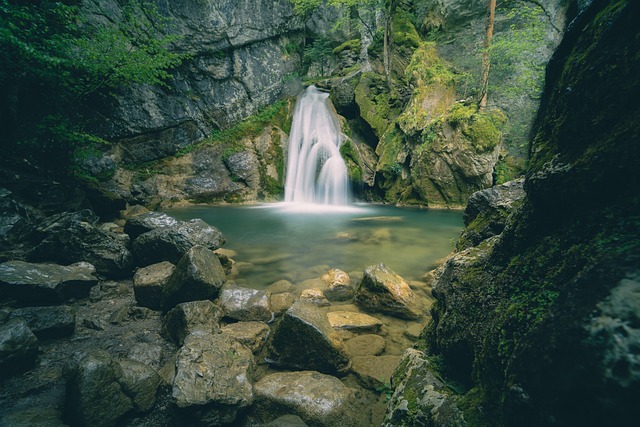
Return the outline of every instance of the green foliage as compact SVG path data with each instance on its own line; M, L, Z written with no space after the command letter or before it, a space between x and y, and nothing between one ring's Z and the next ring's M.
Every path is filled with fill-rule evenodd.
M348 171L348 175L350 180L356 182L361 182L363 178L362 168L359 163L359 157L355 151L353 146L353 142L348 140L340 146L340 153L345 162Z
M320 68L320 74L323 76L330 71L330 62L333 57L333 51L334 51L332 43L328 38L322 37L315 40L306 46L305 47L303 53L303 63L307 69L314 64L317 64Z
M521 158L508 155L500 157L494 169L495 185L499 185L517 178L523 175L525 168L524 162Z
M396 12L393 17L393 41L397 46L413 49L420 47L421 39L407 12L401 9L396 9Z
M476 152L481 153L493 150L500 142L502 137L501 127L506 123L506 116L498 109L493 109L488 111L483 111L476 114L471 118L467 126L463 127L463 134L469 138Z
M352 39L344 42L340 45L332 50L334 54L338 54L343 51L346 50L356 51L360 51L361 47L361 40L359 39Z

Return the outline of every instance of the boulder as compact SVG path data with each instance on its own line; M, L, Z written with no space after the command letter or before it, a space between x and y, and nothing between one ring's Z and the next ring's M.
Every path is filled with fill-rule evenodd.
M48 307L30 307L13 310L9 318L23 318L27 323L29 328L39 339L56 338L72 335L75 329L76 313L76 309L71 306L50 306Z
M121 384L123 380L123 373L119 364L113 360L106 351L100 350L90 353L81 359L68 382L65 406L66 417L75 425L107 427L116 426L123 416L134 409L134 404Z
M378 335L368 334L364 334L362 335L358 335L350 339L345 342L345 350L350 357L359 356L376 356L382 354L386 346L385 339Z
M253 403L253 389L251 383L254 366L254 360L251 351L234 339L224 334L214 334L197 331L187 337L182 348L178 352L176 364L176 375L173 383L172 397L181 414L182 419L188 422L196 422L200 425L209 426L231 424L236 420L238 413Z
M402 425L462 426L467 425L461 411L457 408L456 398L448 387L440 379L433 366L422 351L412 349L406 349L399 367L392 375L392 384L394 388L394 392L389 401L383 426L388 427Z
M150 265L137 270L133 278L133 284L135 296L138 305L155 310L161 310L162 306L162 290L175 268L175 265L167 261L164 261L159 263Z
M208 300L202 300L178 304L178 305L169 311L163 319L162 326L162 335L167 339L172 341L180 346L183 345L184 339L189 335L197 330L212 333L219 329L219 321L222 316L222 311L219 306Z
M319 307L326 307L330 305L330 303L324 294L322 289L316 288L309 289L304 289L301 293L299 299L307 303L315 305Z
M167 311L178 304L184 302L217 298L226 278L223 268L214 252L202 246L194 246L188 250L177 265L162 291L162 310Z
M158 390L163 380L156 371L148 365L132 360L123 359L118 362L122 371L122 376L120 380L123 390L132 400L136 410L140 412L145 412L150 410L155 403Z
M269 326L262 322L257 322L251 321L249 322L240 322L227 325L221 328L221 332L230 336L251 350L256 355L262 348L270 334L271 330Z
M303 371L301 372L285 372L272 374L263 378L254 385L255 401L252 414L255 418L264 422L269 422L280 416L287 414L295 414L310 426L340 427L357 425L353 403L355 398L351 390L335 377L311 371Z
M92 265L85 262L64 266L53 264L37 264L20 261L10 261L0 264L0 296L16 300L19 304L34 305L43 305L55 303L61 303L72 298L81 298L89 296L90 288L99 282L95 275L95 269Z
M358 333L374 333L380 330L382 323L380 320L374 317L361 313L346 311L336 311L327 313L327 317L329 322L334 329L343 330L347 330Z
M401 356L391 355L384 355L382 356L356 356L352 358L352 371L362 386L374 390L382 388L386 385L390 384L391 376L401 360Z
M29 328L26 321L22 319L13 319L0 326L0 371L7 375L11 375L29 368L35 363L38 351L38 339Z
M0 188L0 260L19 259L24 258L29 249L28 242L35 230L37 225L42 219L42 214L31 206L20 203L14 199L11 192L4 188Z
M136 239L139 236L144 233L160 228L175 226L182 222L164 213L156 212L144 212L144 213L127 218L124 228L124 232L129 235L132 240Z
M176 263L193 247L197 245L212 250L220 248L224 243L223 235L217 228L210 226L201 219L195 219L172 226L157 228L140 235L133 241L132 250L140 266L165 261Z
M331 301L345 301L351 299L354 293L354 289L351 285L351 279L347 273L338 269L331 269L329 272L322 276L322 280L327 284L328 288L324 290L324 294L327 299Z
M272 294L270 299L271 303L271 308L273 312L277 315L283 314L287 310L295 303L297 299L295 295L288 292L283 292L285 293Z
M133 257L128 248L129 241L128 236L103 230L97 226L99 218L90 209L74 212L67 212L50 217L43 221L37 229L37 233L41 238L40 242L28 256L33 261L50 261L67 264L82 261L88 262L94 265L97 272L110 276L124 276L130 273L133 267Z
M349 369L350 361L344 350L342 343L328 321L326 315L314 305L298 301L284 313L283 317L276 329L271 344L271 358L276 363L294 369L300 369L313 370L334 375L343 374Z
M270 295L268 292L226 284L222 289L219 298L225 317L240 321L272 321L275 314L271 311L269 299Z
M143 363L155 369L159 369L165 354L163 348L160 344L141 342L133 345L128 351L127 358L131 360Z
M362 279L358 286L354 296L354 303L361 308L367 311L379 312L402 318L411 319L417 319L422 315L417 298L412 291L407 283L398 275L383 264L377 264L366 268Z
M62 415L60 411L52 407L36 407L12 412L0 418L0 425L15 427L66 427L69 426L61 421Z

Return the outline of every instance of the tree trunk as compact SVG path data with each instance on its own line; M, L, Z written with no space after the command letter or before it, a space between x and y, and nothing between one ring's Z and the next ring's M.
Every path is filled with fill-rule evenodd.
M482 55L482 80L481 95L479 103L479 109L481 110L485 108L487 104L488 92L488 85L490 66L491 65L490 50L493 35L494 27L496 0L489 0L488 5L488 14L487 18L485 36Z
M393 43L393 16L395 12L396 5L394 0L386 0L384 10L385 15L384 20L383 54L383 61L386 80L387 85L390 91L392 90L391 67L391 47Z

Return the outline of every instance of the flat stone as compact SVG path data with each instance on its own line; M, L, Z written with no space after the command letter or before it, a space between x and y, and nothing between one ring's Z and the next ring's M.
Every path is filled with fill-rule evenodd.
M358 356L376 356L382 354L386 346L386 343L384 339L378 335L368 334L361 335L358 335L350 339L345 342L345 350L351 357Z
M94 275L96 270L90 263L82 262L67 266L45 263L31 263L20 261L11 261L0 264L0 295L17 300L20 304L37 305L49 305L66 301L72 298L81 298L89 296L91 287L98 283L98 279Z
M355 398L351 390L335 377L311 371L304 371L300 372L285 372L272 374L263 378L254 385L255 403L252 409L252 415L262 422L268 422L286 414L293 414L298 416L306 423L313 426L341 427L357 425L354 419L355 413L353 403Z
M382 323L379 319L366 314L346 311L336 311L327 313L327 315L329 322L334 329L348 330L354 332L376 332L380 330Z
M251 322L240 322L226 325L221 328L221 332L228 335L247 347L256 355L264 345L271 331L269 326L262 322L249 321Z
M352 359L352 371L356 376L362 386L374 390L378 389L383 386L390 384L392 374L401 360L401 356L387 355L382 356L354 356Z
M138 305L155 310L161 310L162 306L162 290L175 269L175 265L167 261L154 264L138 269L133 278L133 282L135 297Z

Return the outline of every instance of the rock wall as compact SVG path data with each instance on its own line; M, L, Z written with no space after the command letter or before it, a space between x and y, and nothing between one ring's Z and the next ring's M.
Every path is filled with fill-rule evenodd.
M442 362L439 371L457 392L454 399L469 425L585 425L634 425L640 415L635 400L640 388L637 340L640 311L638 273L640 269L639 162L640 112L635 101L640 93L638 71L640 56L633 43L640 35L636 22L640 15L640 7L635 1L593 1L571 25L547 69L547 82L531 145L531 167L524 182L525 198L516 203L485 203L482 212L468 212L469 228L459 251L438 270L433 292L437 302L432 310L433 321L423 333L418 347ZM489 192L475 201L495 199ZM409 372L396 375L403 384ZM415 410L433 409L409 404ZM489 213L494 204L495 216Z

